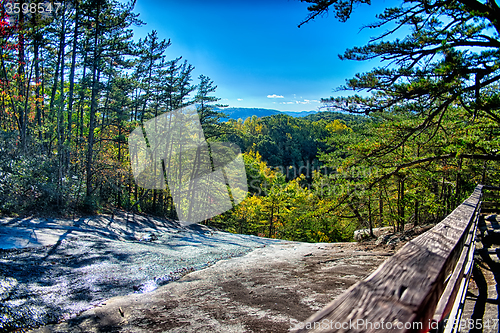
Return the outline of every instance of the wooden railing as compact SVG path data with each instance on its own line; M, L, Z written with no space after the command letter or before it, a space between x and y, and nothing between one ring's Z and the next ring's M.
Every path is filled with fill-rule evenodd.
M459 327L462 306L467 288L473 261L477 223L481 207L483 185L478 185L472 195L443 220L430 230L409 242L367 278L354 285L332 302L303 322L296 325L294 332L414 332L441 331L450 332Z

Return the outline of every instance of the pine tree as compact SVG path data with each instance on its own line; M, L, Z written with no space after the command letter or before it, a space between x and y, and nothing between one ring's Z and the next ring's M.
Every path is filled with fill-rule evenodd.
M194 99L205 136L208 139L217 137L228 133L229 129L225 124L221 123L222 119L228 117L222 112L217 110L217 108L224 107L224 105L218 104L210 104L220 100L221 99L214 96L210 96L217 88L209 77L201 74L199 77L200 82L197 87L197 93Z
M139 48L139 57L136 69L135 76L138 80L141 91L139 98L140 120L149 119L146 113L152 105L153 102L155 104L153 114L155 118L158 114L159 104L158 97L162 95L159 89L159 84L161 73L161 71L165 65L165 51L171 44L170 40L163 40L159 41L156 30L155 32L154 30L146 36L144 40L139 40L138 44Z
M97 126L96 117L97 110L99 107L99 97L102 87L100 83L100 77L103 71L107 59L112 59L118 55L133 55L132 44L132 33L130 27L132 24L137 23L137 15L132 12L134 3L131 3L123 5L106 0L96 0L86 4L88 12L88 20L86 23L87 35L89 38L90 51L92 55L89 66L91 73L90 86L91 94L86 159L86 199L88 203L92 202L91 196L93 192L93 163L95 139L95 130Z
M445 113L453 113L458 104L467 111L469 124L485 121L500 122L500 94L498 89L500 81L500 20L500 8L495 0L484 3L475 0L435 1L412 0L403 2L399 7L388 8L378 16L378 21L365 27L372 29L394 25L396 27L372 39L366 46L350 48L340 58L347 60L365 60L379 58L387 62L386 66L374 69L367 73L359 74L340 89L356 91L363 90L374 91L371 97L354 96L322 99L331 109L367 114L386 111L395 112L406 112L407 116L420 120L414 128L402 128L399 141L379 149L378 154L388 153L403 146L407 141L426 133L440 131L440 125ZM308 8L312 13L306 22L331 8L342 21L348 19L355 5L366 1L341 2L302 0L314 4ZM499 160L494 149L482 151L471 147L465 151L454 151L449 154L450 159L458 155L473 158ZM386 41L392 34L404 29L411 31L404 38Z
M420 221L426 211L433 215L425 219L439 219L477 182L498 182L498 162L488 169L478 173L477 165L489 166L487 161L500 161L498 133L500 118L500 20L500 8L496 1L479 2L474 0L436 1L411 0L402 2L397 7L385 9L376 22L365 26L369 29L388 28L364 46L350 48L339 58L358 61L380 59L385 66L376 68L366 73L358 74L337 90L346 92L369 91L371 96L354 95L328 98L322 100L330 109L369 115L379 124L372 129L374 137L365 143L350 144L351 155L343 166L363 165L373 167L375 171L360 184L369 191L378 187L382 190L388 207L395 210L382 213L398 221L398 229L412 219ZM340 2L312 0L302 0L312 4L309 8L311 12L303 24L331 9L342 22L349 18L356 5L369 3L368 1ZM339 197L339 207L355 198L352 187ZM405 37L390 39L395 33L404 33ZM365 199L358 203L370 202Z

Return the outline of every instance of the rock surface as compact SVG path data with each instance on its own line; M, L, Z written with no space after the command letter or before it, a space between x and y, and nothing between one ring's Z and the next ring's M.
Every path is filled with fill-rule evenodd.
M141 294L178 279L190 272L208 267L219 260L241 256L257 248L271 244L287 242L246 235L238 235L219 231L199 225L181 226L172 221L131 214L120 214L113 216L105 215L72 219L36 218L0 218L0 332L36 327L68 319L113 297L131 294Z
M299 243L269 245L258 249L242 257L223 260L208 268L188 274L176 282L172 282L146 294L133 294L109 299L104 304L84 312L74 318L58 324L48 325L32 332L221 332L288 332L290 328L306 319L356 282L365 278L393 253L389 250L369 250L356 243L317 244Z
M391 242L364 241L360 243L319 243L315 244L281 241L250 236L229 234L198 225L185 228L171 221L144 216L122 213L111 216L106 215L73 219L0 219L0 264L0 331L39 326L33 332L285 332L304 321L358 281L365 278L409 239L426 229L413 230L402 235L390 233Z

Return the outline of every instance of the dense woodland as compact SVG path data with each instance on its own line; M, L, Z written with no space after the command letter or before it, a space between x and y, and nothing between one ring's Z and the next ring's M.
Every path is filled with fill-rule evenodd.
M351 239L353 230L362 227L392 226L400 230L406 223L419 224L438 221L471 193L477 183L499 184L500 67L500 8L494 0L484 3L473 0L441 1L409 0L380 14L377 21L365 28L374 30L374 39L369 43L346 51L341 57L347 60L381 59L381 65L370 72L358 74L339 89L346 97L326 98L322 101L329 111L298 118L283 115L224 121L223 106L217 104L216 85L206 76L192 77L193 65L180 57L166 58L171 40L163 40L153 31L143 40L133 41L132 27L142 24L133 4L108 0L90 1L63 2L57 13L43 14L29 12L9 15L4 1L0 25L0 213L6 215L96 213L122 209L174 218L176 214L168 190L145 190L135 185L129 162L127 138L131 131L149 119L178 108L190 106L198 110L205 135L209 141L227 141L237 143L244 153L249 189L249 196L233 209L204 223L234 232L303 241L338 241ZM312 24L328 11L342 21L347 20L356 6L370 11L365 0L346 2L315 0L301 0L310 3L310 14L302 24ZM404 39L393 38L392 33L408 31Z

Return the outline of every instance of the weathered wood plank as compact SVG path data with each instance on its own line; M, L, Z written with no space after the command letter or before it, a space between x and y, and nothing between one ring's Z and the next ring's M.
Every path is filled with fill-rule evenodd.
M483 201L483 207L487 209L492 209L499 208L500 206L500 202L491 202Z
M453 272L450 278L446 283L446 287L436 308L434 319L437 322L442 322L450 312L456 299L460 285L466 273L466 266L470 251L474 251L473 245L474 236L476 229L472 227L469 231L466 243L465 243L459 259Z
M480 184L470 197L441 222L432 229L409 242L392 257L385 262L365 280L354 285L338 298L302 323L296 332L379 332L383 331L402 332L427 331L432 320L440 297L445 289L447 280L452 272L459 258L473 222L473 216L480 200L482 187Z
M485 185L484 184L483 189L488 190L496 190L500 191L500 187L491 185Z

